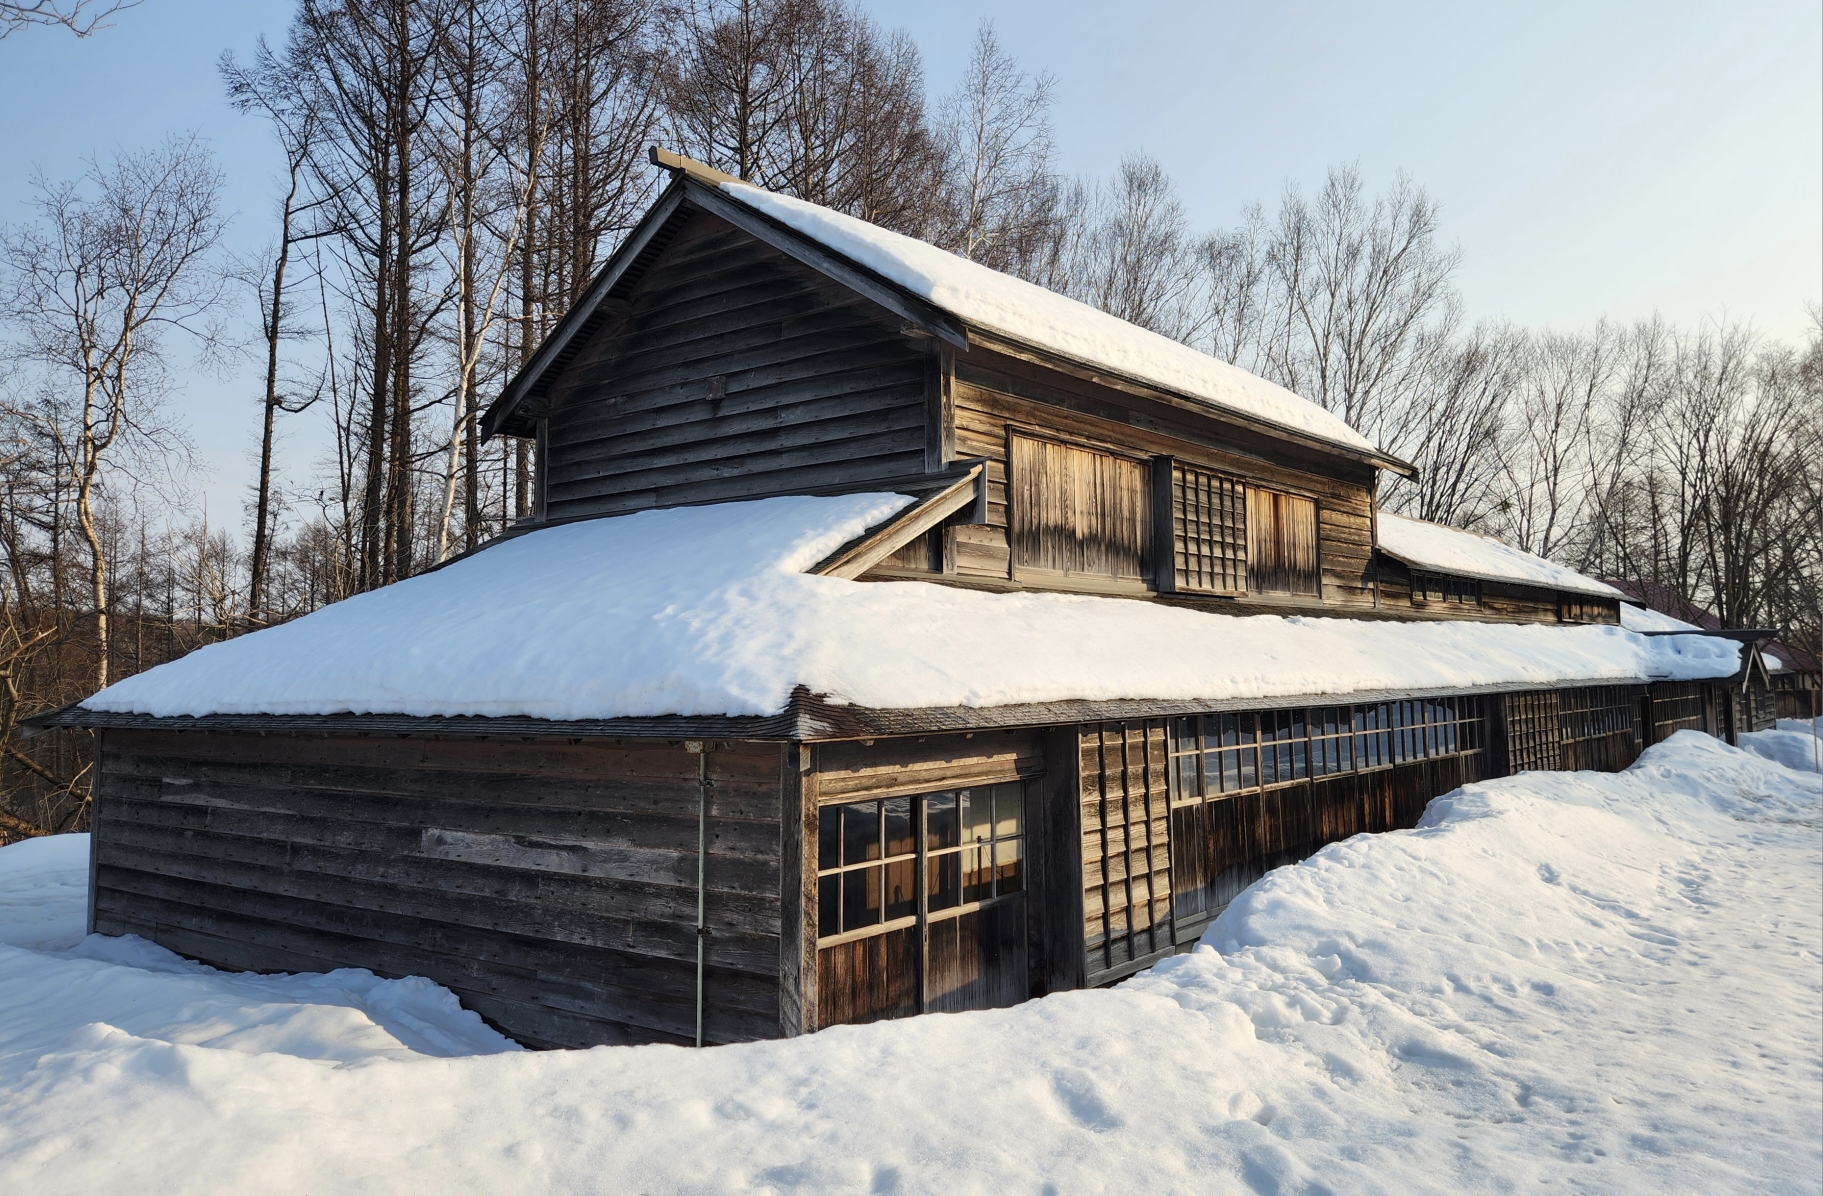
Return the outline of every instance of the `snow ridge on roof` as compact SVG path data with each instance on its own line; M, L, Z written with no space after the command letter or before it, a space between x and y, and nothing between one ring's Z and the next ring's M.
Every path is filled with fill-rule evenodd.
M1701 635L1648 638L1610 626L1560 627L1226 615L1128 599L1033 593L996 594L920 582L869 583L803 572L910 501L899 494L836 497L792 497L651 511L556 526L504 541L442 569L333 604L298 620L208 647L109 687L81 704L89 710L155 715L384 713L414 716L528 716L559 720L674 715L771 715L781 712L799 684L838 703L884 709L976 707L1068 700L1163 699L1216 700L1610 679L1719 677L1738 669L1739 645Z
M1392 557L1420 568L1485 580L1510 581L1570 592L1617 598L1625 597L1618 589L1489 536L1382 511L1378 515L1378 547Z
M1212 356L1067 297L968 260L940 248L812 203L742 183L721 183L721 190L732 198L857 263L967 323L1212 404L1358 451L1379 453L1378 448L1335 415L1295 393Z

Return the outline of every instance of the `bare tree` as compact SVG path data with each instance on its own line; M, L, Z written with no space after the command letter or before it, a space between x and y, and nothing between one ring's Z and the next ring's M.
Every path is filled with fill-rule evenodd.
M7 314L24 332L31 353L76 387L69 424L75 519L89 553L89 589L96 622L96 686L106 686L109 676L109 620L108 558L96 507L97 489L122 440L153 435L152 413L162 384L162 335L172 329L204 334L199 322L220 297L220 280L207 266L223 228L217 209L222 179L205 150L193 140L176 140L154 151L121 154L106 164L94 161L79 180L59 184L37 179L39 222L8 233L4 253L15 279Z
M1115 179L1086 193L1086 203L1069 217L1085 224L1085 232L1066 256L1067 287L1072 295L1127 321L1168 336L1184 337L1192 319L1189 309L1195 278L1188 220L1173 183L1157 161L1142 151L1123 157Z
M79 38L87 37L103 26L107 18L121 11L135 7L143 0L0 0L0 39L24 28L34 26L63 27Z
M317 116L291 85L287 68L261 39L250 67L241 67L230 54L224 54L219 65L232 104L242 113L257 112L269 120L286 158L285 191L279 202L279 230L276 243L258 267L238 272L262 294L259 311L265 350L262 426L256 487L255 516L246 599L246 616L255 623L265 621L266 579L273 535L272 485L275 426L277 412L299 413L315 402L315 396L289 401L281 392L280 347L290 330L287 278L295 245L331 233L306 229L299 220L328 201L303 196L304 175L318 130Z

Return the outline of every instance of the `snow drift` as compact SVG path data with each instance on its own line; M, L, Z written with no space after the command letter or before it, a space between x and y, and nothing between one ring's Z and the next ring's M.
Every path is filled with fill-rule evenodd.
M420 993L410 1008L450 1036L416 1048L371 993L385 984L358 976L258 978L213 974L130 939L0 953L0 1187L21 1194L78 1192L1208 1192L1817 1192L1823 1171L1823 858L1819 851L1820 780L1683 731L1621 775L1536 773L1467 787L1435 802L1418 831L1352 838L1256 883L1213 925L1202 946L1111 990L1062 994L1009 1010L832 1029L806 1039L703 1050L651 1047L445 1057L465 1036L471 1052L499 1049ZM80 940L81 847L72 840L0 850L0 909L9 920L63 921L63 943ZM313 1007L320 1021L306 1034L280 1031Z
M837 702L875 708L987 706L1075 699L1267 699L1298 695L1727 676L1739 668L1739 645L1701 636L1650 638L1610 626L1525 626L1460 622L1395 623L1295 616L1236 617L1126 599L1050 594L992 594L920 582L866 583L806 574L805 570L911 501L902 495L788 497L714 506L674 508L553 527L508 540L447 567L336 603L293 622L207 647L110 687L82 703L85 709L158 715L388 713L410 715L525 715L552 719L779 713L798 685Z

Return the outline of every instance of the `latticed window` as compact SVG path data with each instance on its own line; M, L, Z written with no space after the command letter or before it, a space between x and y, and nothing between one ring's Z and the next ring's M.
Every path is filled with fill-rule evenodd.
M1173 462L1171 469L1172 546L1175 588L1182 591L1213 593L1241 592L1247 589L1247 509L1245 486L1238 479Z
M1470 606L1479 606L1481 601L1481 584L1476 580L1444 574L1419 572L1413 574L1412 587L1412 598L1419 603Z
M1315 595L1320 592L1320 571L1317 506L1310 498L1249 486L1246 494L1247 576L1251 592Z

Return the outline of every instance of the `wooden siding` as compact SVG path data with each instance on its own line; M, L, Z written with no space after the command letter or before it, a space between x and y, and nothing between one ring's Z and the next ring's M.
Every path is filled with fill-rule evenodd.
M1221 423L1217 414L1198 422L1193 415L979 348L956 356L947 400L953 412L956 457L987 459L987 518L983 525L946 528L947 567L962 579L1007 583L1013 576L1009 530L1008 460L1010 431L1042 432L1092 448L1142 457L1168 457L1188 467L1220 473L1309 497L1316 502L1324 605L1369 608L1374 605L1372 471L1334 458L1324 458ZM1096 590L1091 582L1071 587Z
M1420 617L1518 623L1557 623L1565 620L1566 604L1585 617L1574 620L1614 625L1619 623L1619 600L1563 594L1555 590L1487 579L1469 582L1479 591L1479 605L1450 601L1413 600L1413 570L1407 565L1383 554L1378 557L1382 607Z
M701 213L691 220L632 290L624 317L603 328L552 387L548 435L549 476L540 484L550 519L813 490L921 473L925 468L927 386L937 367L935 354L902 333L899 319L713 216Z
M689 1040L694 1029L698 759L676 745L622 741L518 742L112 731L102 736L94 916L98 932L139 934L188 956L231 969L320 971L359 966L387 976L422 975L450 988L469 1007L521 1042L542 1047ZM746 744L712 752L705 1037L717 1043L779 1036L781 748Z

